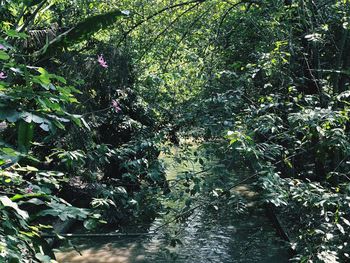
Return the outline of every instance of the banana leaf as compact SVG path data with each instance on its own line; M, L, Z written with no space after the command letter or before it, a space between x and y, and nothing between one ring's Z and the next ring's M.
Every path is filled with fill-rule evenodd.
M62 49L70 46L83 40L87 40L93 34L97 32L110 26L116 22L119 17L128 16L128 12L117 10L115 10L110 12L90 17L79 23L75 26L66 31L55 38L49 42L42 48L34 54L37 57L41 57L45 55L45 57L51 57L62 51Z

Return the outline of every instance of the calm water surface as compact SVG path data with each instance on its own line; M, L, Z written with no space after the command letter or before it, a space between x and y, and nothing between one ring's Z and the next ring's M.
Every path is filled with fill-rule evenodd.
M159 218L154 221L148 231L153 234L130 237L86 238L76 238L71 241L81 253L71 248L61 248L56 253L58 263L113 263L156 262L201 263L211 262L220 263L278 263L289 262L288 247L280 240L262 208L258 205L259 197L248 185L241 185L232 189L237 198L234 202L225 202L218 206L218 210L204 206L199 208L183 223L178 231L177 236L182 243L174 248L169 245L168 233L173 231L172 225L156 230L164 222L164 218ZM186 165L188 166L172 165L168 171L168 177L173 177L178 173L188 169L197 170L201 168L197 165ZM171 162L170 158L165 158L167 163Z

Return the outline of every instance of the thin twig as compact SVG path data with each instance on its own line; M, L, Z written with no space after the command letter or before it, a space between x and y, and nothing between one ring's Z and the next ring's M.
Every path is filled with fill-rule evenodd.
M150 15L143 20L140 21L133 26L127 31L126 31L121 39L117 45L118 46L119 46L121 42L125 41L126 37L133 31L144 23L150 20L166 11L174 9L180 7L188 5L195 3L201 3L206 1L204 0L194 0L192 1L184 2L170 6L165 7Z
M149 47L148 51L151 47L155 46L154 45L161 35L162 35L170 28L184 15L189 12L196 7L200 5L200 2L199 2L187 9L179 15L174 19L172 20L170 24L159 33L156 36L147 46ZM138 60L138 62L141 61L144 56L147 52L147 49L140 57Z
M38 6L29 18L25 21L23 25L18 31L19 32L23 32L28 25L34 20L37 14L44 5L46 4L47 0L43 0Z
M211 5L206 11L196 17L187 28L187 29L183 34L180 40L178 41L177 42L175 47L171 52L165 65L163 70L166 71L168 66L170 63L174 55L178 49L180 45L182 42L191 31L192 27L200 21L204 15L208 13L213 5Z

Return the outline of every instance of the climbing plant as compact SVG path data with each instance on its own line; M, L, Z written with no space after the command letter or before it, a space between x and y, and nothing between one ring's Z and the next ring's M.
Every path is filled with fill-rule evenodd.
M227 163L249 169L266 195L266 200L285 212L286 221L292 222L291 244L296 250L295 262L346 262L349 257L347 232L350 220L348 212L349 164L349 69L350 63L349 0L320 1L298 0L291 1L207 0L179 1L168 0L134 1L57 0L27 1L1 1L0 14L0 138L1 165L0 204L0 259L47 261L50 255L39 235L50 227L41 222L50 217L87 219L85 226L90 229L99 221L116 225L153 219L162 208L158 199L171 191L165 177L162 162L157 159L167 139L178 146L180 137L212 142L216 147L208 148ZM181 175L189 198L185 208L190 210L194 197L207 194L205 178ZM197 158L199 163L205 167L205 160Z

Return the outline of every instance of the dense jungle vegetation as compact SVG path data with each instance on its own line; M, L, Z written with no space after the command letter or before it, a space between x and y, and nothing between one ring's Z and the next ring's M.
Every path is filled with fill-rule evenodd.
M255 180L266 201L282 218L290 232L290 246L295 252L290 261L297 262L350 262L350 48L350 0L342 0L66 0L0 0L0 262L57 262L44 236L57 232L52 226L60 220L78 219L87 230L150 222L160 213L169 213L171 209L159 201L166 196L173 199L171 185L165 176L163 162L158 159L159 154L180 143L180 138L201 142L207 158L197 158L197 162L206 169L207 159L213 156L236 168L249 170L249 178ZM230 189L210 189L211 183L196 173L176 178L178 184L182 184L187 201L182 208L172 212L177 221L197 207L191 201L214 192L218 203L224 206Z

